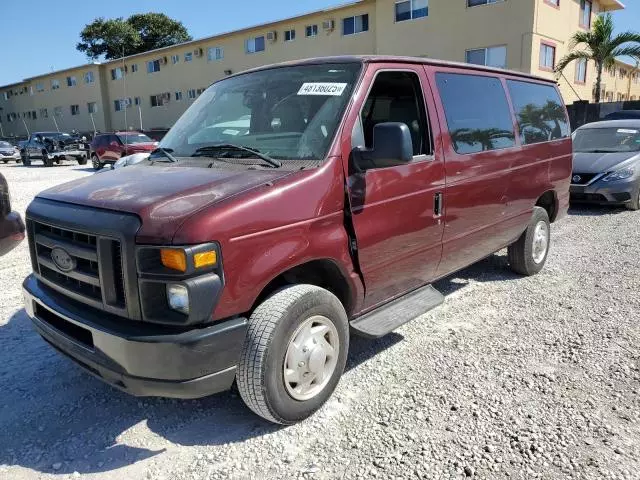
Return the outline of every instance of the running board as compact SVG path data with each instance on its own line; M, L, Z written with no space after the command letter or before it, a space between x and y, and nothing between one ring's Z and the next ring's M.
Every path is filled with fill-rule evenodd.
M427 285L402 296L378 308L373 311L353 320L350 325L356 334L370 338L379 338L393 331L408 322L433 309L440 305L444 302L444 296L431 285Z

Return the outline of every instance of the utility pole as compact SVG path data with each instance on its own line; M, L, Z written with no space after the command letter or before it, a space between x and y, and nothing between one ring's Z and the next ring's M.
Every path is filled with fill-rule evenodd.
M143 129L143 125L142 114L141 105L138 105L139 116L140 126L140 130L142 133Z
M60 132L58 124L55 118L55 111L52 116L53 121L56 128L56 131L59 132Z
M27 125L25 119L24 121L24 117L22 117L22 121L24 125L25 129L27 133L27 136L30 136L30 132Z

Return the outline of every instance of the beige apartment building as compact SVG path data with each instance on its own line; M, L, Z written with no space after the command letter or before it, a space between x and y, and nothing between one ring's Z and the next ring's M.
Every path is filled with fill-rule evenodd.
M553 68L558 60L567 53L570 36L580 29L588 29L598 12L622 10L624 5L617 0L362 0L275 22L217 35L104 63L94 63L45 74L0 88L0 117L3 135L24 135L27 131L56 130L104 131L128 128L168 128L209 84L223 77L255 66L308 57L347 54L384 54L417 56L490 65L555 78ZM631 65L619 61L615 68L604 73L602 101L617 101L640 98L640 72ZM595 81L595 65L584 63L569 65L558 81L566 103L582 100L592 100Z

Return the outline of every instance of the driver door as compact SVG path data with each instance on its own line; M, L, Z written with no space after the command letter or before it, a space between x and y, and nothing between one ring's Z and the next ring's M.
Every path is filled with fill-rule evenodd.
M365 290L364 310L369 310L391 299L433 281L441 256L444 223L441 210L445 179L443 155L440 148L434 142L439 136L433 100L424 69L421 65L375 64L368 67L354 106L349 115L347 132L351 134L349 148L372 147L374 125L384 122L403 122L409 127L413 139L414 156L410 164L359 171L353 163L353 156L349 157L348 174L348 192L353 224L357 241L359 266L364 278Z

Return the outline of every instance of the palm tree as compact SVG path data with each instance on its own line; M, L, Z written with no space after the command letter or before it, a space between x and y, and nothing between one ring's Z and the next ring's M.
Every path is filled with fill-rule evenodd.
M604 68L613 68L616 57L625 56L631 56L640 61L640 33L628 31L614 35L614 24L611 14L607 13L596 18L590 31L584 31L576 32L571 38L569 45L570 52L560 60L556 68L556 72L562 72L572 61L584 59L594 61L597 69L597 77L595 89L595 101L600 102L602 74ZM575 50L579 45L584 49Z

